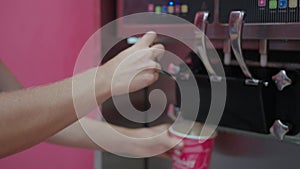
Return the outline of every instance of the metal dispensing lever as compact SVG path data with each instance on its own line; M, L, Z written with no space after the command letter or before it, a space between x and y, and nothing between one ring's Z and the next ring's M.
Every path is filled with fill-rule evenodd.
M261 80L254 79L245 62L244 59L242 52L241 45L241 38L243 25L243 21L245 13L242 11L233 11L230 13L229 26L228 24L229 33L231 44L231 46L237 61L243 72L243 74L249 79L246 79L246 84L253 85L258 85L260 81Z
M281 120L276 120L270 129L270 133L278 139L282 141L287 133L289 132L292 127L291 124L286 124L288 125L284 124Z
M197 12L194 21L194 25L198 27L200 31L196 31L195 34L195 46L196 50L200 56L201 59L203 63L211 78L211 79L220 80L220 77L218 77L212 66L210 62L207 54L206 39L205 33L206 33L207 26L209 13L204 11L200 11L202 12Z
M288 86L292 85L293 82L292 81L287 74L285 70L281 70L280 72L273 76L272 75L272 79L276 85L278 90L281 91L283 91L285 87L286 88Z
M275 121L270 129L270 133L278 139L281 140L283 140L286 134L291 130L293 126L291 124L287 123L286 124L281 121L280 118L280 114L279 115L279 119L275 120ZM292 85L293 81L289 78L285 70L281 70L280 72L273 76L272 75L272 79L275 83L279 92L283 92L284 89L288 86ZM281 104L280 101L279 104ZM281 113L283 112L279 112Z

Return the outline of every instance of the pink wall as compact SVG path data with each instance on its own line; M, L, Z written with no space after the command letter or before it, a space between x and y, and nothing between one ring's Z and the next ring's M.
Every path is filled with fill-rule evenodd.
M76 58L82 46L92 33L94 33L99 26L99 21L100 17L98 0L50 0L46 1L40 0L0 0L0 57L11 69L24 86L29 87L44 84L62 79L71 75ZM43 143L31 149L10 157L0 160L0 169L57 169L93 169L93 152L91 151L60 147Z

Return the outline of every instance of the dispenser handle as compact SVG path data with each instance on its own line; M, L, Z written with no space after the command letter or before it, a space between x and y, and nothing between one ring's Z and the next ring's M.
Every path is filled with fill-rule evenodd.
M228 24L229 30L229 34L232 48L235 56L242 70L244 75L248 78L253 79L253 77L248 68L244 60L241 47L241 38L243 23L243 21L245 13L242 11L233 11L230 13L229 26Z
M240 68L241 68L243 73L247 78L245 82L247 85L251 85L256 86L260 83L261 83L266 86L268 86L268 84L267 82L263 82L260 80L253 78L253 77L246 64L242 53L241 42L241 38L243 25L243 21L245 13L242 11L233 11L230 13L229 26L228 24L229 33L231 44L231 46L237 61L239 64Z
M207 54L206 39L205 32L206 34L207 25L207 21L209 14L209 12L201 11L196 13L194 21L194 25L198 27L201 30L195 32L195 46L196 50L200 56L201 59L206 69L211 76L216 76L216 74L210 62Z

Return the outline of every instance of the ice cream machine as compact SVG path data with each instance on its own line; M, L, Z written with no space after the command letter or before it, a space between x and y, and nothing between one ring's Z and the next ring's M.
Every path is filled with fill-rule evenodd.
M186 25L179 23L174 23L168 20L164 20L164 14L170 14L182 18L195 25L204 32L219 54L225 73L225 77L220 77L227 82L227 97L223 115L220 122L220 127L273 135L282 141L286 135L294 137L300 132L299 97L299 77L300 61L299 57L300 35L299 31L300 21L299 0L249 0L245 1L235 0L134 0L127 1L119 0L118 4L118 16L120 17L141 12L151 12L159 19L155 21L144 20L119 22L117 31L119 37L125 37L129 34L134 34L135 31L155 29L161 27L165 29L176 30L176 27L182 27ZM206 117L204 112L208 112L210 104L211 83L219 83L208 79L212 74L209 70L214 68L214 62L209 55L210 49L207 45L206 39L201 39L198 45L206 54L208 58L199 58L195 52L188 52L183 58L189 66L198 82L201 98L198 121L205 121ZM193 32L185 35L192 41L198 41ZM180 106L179 99L177 99L176 105ZM175 98L180 98L180 94L177 93Z
M300 136L300 56L300 1L296 0L151 0L116 0L117 19L139 13L150 12L154 20L144 18L132 19L119 19L114 34L121 39L127 39L127 43L134 43L136 32L145 32L151 30L158 30L169 33L188 40L194 47L193 51L171 37L162 36L157 40L165 44L167 50L173 52L182 59L192 72L189 76L195 77L199 89L200 101L199 112L197 116L197 121L204 122L207 118L211 103L211 86L225 81L227 94L223 114L218 125L220 133L217 140L216 147L212 162L212 168L228 167L233 168L266 168L270 166L279 168L289 164L293 169L297 163L296 155L299 150ZM137 109L144 110L150 107L146 98L152 89L160 88L166 92L170 104L180 108L181 104L181 95L175 83L163 74L158 82L143 91L132 94L132 102ZM168 121L167 108L162 117L151 123L145 124L138 124L130 122L117 113L112 113L113 103L109 101L103 105L103 115L106 120L119 125L125 125L131 127L149 126ZM150 161L145 160L136 168L147 168L167 167L171 166L155 159ZM175 76L183 83L190 81L186 76L185 67L179 63L172 65L179 70ZM208 37L199 36L189 29L189 24L193 24L201 30ZM178 23L174 20L167 19L166 14L182 18L185 22ZM222 64L225 75L219 76L216 69L218 64ZM215 59L211 53L215 49L218 54L219 60ZM126 158L121 166L132 166ZM286 152L285 157L280 156L280 152ZM187 112L184 117L190 118ZM248 147L241 146L246 143ZM202 53L201 58L198 53Z

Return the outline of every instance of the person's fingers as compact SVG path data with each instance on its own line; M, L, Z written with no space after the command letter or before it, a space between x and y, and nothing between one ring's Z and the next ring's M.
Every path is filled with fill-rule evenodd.
M162 69L160 64L154 61L153 61L152 65L148 68L153 69L154 69L155 73Z
M162 51L166 50L165 49L165 47L161 44L156 44L152 46L151 47L151 48L163 50Z
M175 138L176 137L171 137L167 132L166 135L164 137L160 137L163 139L161 139L161 143L165 145L165 146L169 148L182 149L184 145L181 139ZM169 124L165 124L163 125L157 126L153 128L154 130L159 131L167 131L169 129L170 125Z
M141 71L147 71L147 73L156 73L160 71L162 69L160 64L152 60L148 61L147 62L143 67L143 70Z
M171 159L171 155L169 151L167 151L167 152L160 155L159 156L166 159L170 160Z
M157 126L151 127L151 131L152 130L157 133L160 133L168 130L170 126L169 124L162 124Z
M149 69L147 70L145 70L140 73L141 74L137 76L135 80L139 81L144 83L145 86L149 86L150 85L156 81L158 80L159 76L159 75L158 71L153 70Z
M152 55L154 60L159 61L160 61L163 56L165 52L165 47L161 44L158 44L154 45L150 48L153 49L153 55Z
M175 138L170 138L170 139L167 146L173 147L175 149L182 149L184 145L181 139Z
M157 34L153 31L150 31L146 33L135 45L135 46L143 48L148 47L149 47L155 42L157 38Z

